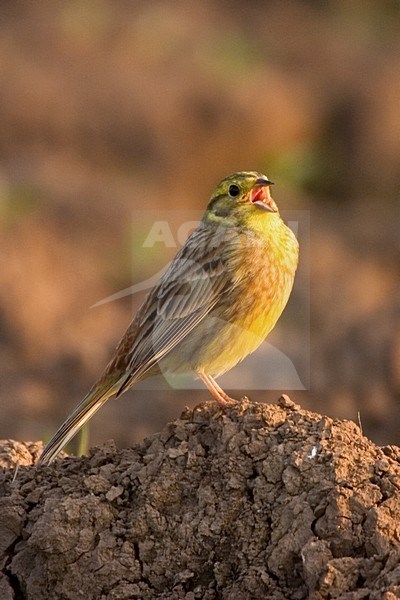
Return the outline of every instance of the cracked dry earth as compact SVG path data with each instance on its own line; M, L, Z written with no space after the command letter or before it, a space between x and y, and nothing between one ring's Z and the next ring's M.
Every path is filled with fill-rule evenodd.
M339 598L345 600L391 600L400 597L400 450L392 446L379 448L364 437L354 423L334 420L302 410L284 396L277 405L257 404L244 400L223 413L214 402L186 411L180 418L135 448L116 451L112 444L92 450L90 457L64 459L49 467L36 468L32 465L42 445L2 442L0 453L0 600L87 599L117 600L128 599L224 599L316 600Z

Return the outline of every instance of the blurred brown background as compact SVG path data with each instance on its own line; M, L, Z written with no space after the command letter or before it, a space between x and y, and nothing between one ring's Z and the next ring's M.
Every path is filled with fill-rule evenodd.
M180 2L111 0L56 2L0 2L0 436L27 440L49 437L99 374L141 299L134 296L90 309L96 302L156 272L146 259L135 261L132 218L138 210L202 210L215 184L229 172L244 169L264 170L275 183L274 196L282 209L311 212L311 243L301 260L311 271L311 379L308 391L290 392L291 397L306 407L333 416L356 420L359 410L364 430L376 443L400 443L399 189L400 181L400 6L397 0L317 1ZM207 391L135 391L107 404L91 423L91 443L113 437L119 445L135 442L177 416L182 408L210 398ZM292 353L294 362L308 361L307 326L302 331L295 314L305 315L309 290L299 285L273 339L283 352ZM251 398L275 401L278 392L254 392Z

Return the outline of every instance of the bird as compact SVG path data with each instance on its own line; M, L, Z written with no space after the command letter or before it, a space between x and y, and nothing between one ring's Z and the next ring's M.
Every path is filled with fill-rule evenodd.
M258 348L275 325L286 305L292 289L299 258L299 245L295 235L282 219L270 190L273 183L264 175L255 171L240 171L226 177L218 185L212 195L200 224L188 238L157 283L150 291L116 348L113 356L100 377L80 403L60 427L46 446L38 462L43 465L50 464L73 437L111 396L118 397L137 382L155 374L192 372L201 380L221 406L225 407L236 402L218 384L216 379Z

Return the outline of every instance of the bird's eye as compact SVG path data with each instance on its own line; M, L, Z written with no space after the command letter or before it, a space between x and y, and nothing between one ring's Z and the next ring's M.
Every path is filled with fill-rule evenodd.
M231 184L233 185L230 185L228 190L229 196L234 197L238 196L240 192L240 189L238 185L235 184Z

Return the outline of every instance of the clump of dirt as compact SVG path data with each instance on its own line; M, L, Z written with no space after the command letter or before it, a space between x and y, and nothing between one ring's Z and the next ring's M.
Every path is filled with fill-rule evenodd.
M64 459L49 467L22 466L10 469L11 462L33 463L39 446L5 441L1 455L4 466L0 474L0 596L2 600L85 599L119 600L126 599L223 599L318 600L338 598L345 600L400 598L400 449L391 446L379 448L364 437L355 423L335 420L302 410L284 396L277 405L255 404L245 400L223 411L213 402L186 411L180 418L135 448L116 451L112 443L93 450L88 457Z

